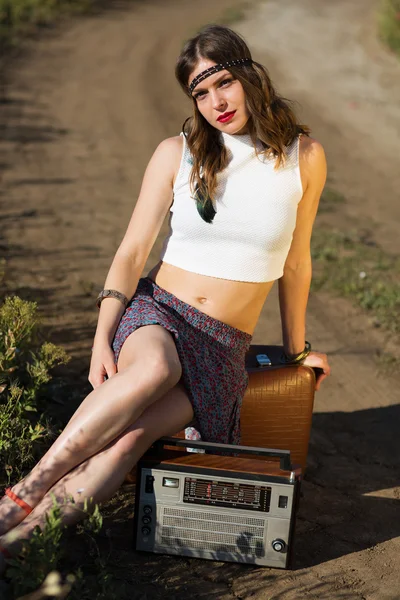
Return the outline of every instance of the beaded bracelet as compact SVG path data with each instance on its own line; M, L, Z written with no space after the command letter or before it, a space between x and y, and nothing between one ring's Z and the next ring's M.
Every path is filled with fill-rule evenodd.
M310 354L311 350L311 346L310 342L306 341L305 343L305 347L303 351L297 354L291 355L289 355L284 352L283 354L284 362L287 363L294 364L298 364L300 363Z
M99 294L96 300L96 304L99 309L101 304L101 303L104 298L108 297L112 297L117 299L123 303L125 308L126 307L129 301L127 297L123 294L122 293L115 290L109 290L103 289Z

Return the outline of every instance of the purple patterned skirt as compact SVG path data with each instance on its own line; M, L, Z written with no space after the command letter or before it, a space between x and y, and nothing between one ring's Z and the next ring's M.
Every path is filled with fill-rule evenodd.
M248 382L248 377L245 367L245 356L253 336L209 316L179 299L159 286L149 278L140 278L135 295L129 303L121 319L113 341L113 347L116 363L124 341L131 333L140 327L153 324L161 325L173 335L182 368L182 382L192 404L197 428L204 441L236 444L240 444L240 413L242 401Z

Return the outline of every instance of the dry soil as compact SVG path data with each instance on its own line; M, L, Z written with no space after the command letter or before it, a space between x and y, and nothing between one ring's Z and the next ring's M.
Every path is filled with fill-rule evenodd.
M133 209L146 163L159 140L177 133L190 108L173 77L174 61L183 41L199 26L218 18L235 0L113 2L114 9L46 31L9 62L2 78L1 181L0 243L7 260L6 288L38 302L44 319L45 336L63 345L72 357L68 370L68 411L73 409L89 389L86 379L96 313L93 303ZM126 520L132 513L132 490L129 486L107 509L115 515L108 520L109 565L117 578L126 581L129 598L182 600L195 597L206 600L350 599L400 600L399 437L399 377L378 375L375 355L393 341L372 326L370 318L344 300L321 292L311 294L308 313L308 336L315 346L329 354L333 373L316 397L309 462L298 519L294 570L289 572L188 559L133 555ZM400 62L376 40L375 22L376 0L271 0L249 7L245 21L234 25L248 40L257 58L265 63L282 94L300 101L302 115L326 149L329 165L329 185L342 193L348 201L337 210L320 216L316 226L365 228L387 252L398 253L399 197ZM255 334L254 342L277 343L280 339L277 294L270 295ZM147 265L155 262L160 248L158 240Z

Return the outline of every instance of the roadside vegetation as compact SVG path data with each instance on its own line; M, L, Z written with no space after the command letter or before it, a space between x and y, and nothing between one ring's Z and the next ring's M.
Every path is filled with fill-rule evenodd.
M378 17L379 30L379 34L382 40L400 57L400 0L383 0Z
M344 232L320 229L313 237L313 256L317 263L314 279L314 289L319 289L323 287L337 292L344 297L348 297L373 315L373 322L375 326L382 327L395 334L400 334L400 258L388 256L368 238L355 231Z
M102 0L0 0L0 48L8 47L16 44L21 37L33 33L38 27L47 26L59 15L75 13L82 13L91 11L95 6L100 4Z
M315 228L312 241L312 254L314 265L312 288L315 291L323 289L347 298L370 314L373 327L381 328L400 339L400 258L386 253L376 244L369 232L352 229L341 231L323 226ZM327 187L322 195L319 213L333 212L346 201L344 197L333 189ZM378 361L383 370L390 371L400 365L400 357L384 354Z
M51 343L41 340L39 322L36 303L25 301L16 296L5 297L0 307L0 490L22 478L49 446L62 424L54 421L49 411L53 368L68 363L68 357L63 349ZM82 600L94 598L112 600L119 598L115 583L106 567L106 561L98 548L95 535L102 528L102 519L97 505L93 507L84 506L85 522L74 529L74 536L80 535L80 552L66 552L68 541L61 520L61 507L55 502L42 532L38 527L31 540L26 541L19 556L9 561L6 575L8 583L0 581L0 597L5 600L37 600L48 597L61 598L67 597L71 600Z
M30 469L41 453L55 435L55 425L49 421L46 410L45 390L51 379L50 370L69 361L64 350L48 342L40 342L38 333L37 303L25 301L15 296L6 298L0 308L0 481L9 484L11 480L18 480Z

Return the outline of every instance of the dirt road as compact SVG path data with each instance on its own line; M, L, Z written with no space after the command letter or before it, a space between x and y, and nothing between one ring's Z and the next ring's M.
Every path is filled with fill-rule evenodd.
M179 131L190 107L173 78L173 63L183 40L235 3L231 0L193 2L181 0L119 3L115 9L47 33L12 64L0 104L5 118L0 145L3 174L0 243L7 256L7 286L26 298L38 299L45 321L46 337L63 344L72 357L70 395L71 408L79 402L85 389L89 354L96 317L93 303L134 206L144 168L158 141ZM309 462L297 527L296 569L288 572L198 561L132 555L125 517L131 512L129 490L124 494L128 506L109 522L113 550L110 563L117 577L124 579L131 591L128 597L219 600L247 599L400 600L400 544L398 468L399 377L378 377L374 354L387 343L384 334L372 328L368 317L345 301L318 292L309 298L308 335L316 346L330 354L334 374L317 395ZM400 215L398 155L400 64L375 41L373 26L374 0L320 1L270 0L251 9L247 22L234 26L245 34L257 57L267 65L281 92L302 102L304 117L326 148L330 167L330 183L345 195L347 203L320 220L335 227L346 227L350 221L372 229L375 239L391 252L398 252L398 224ZM280 340L277 301L273 293L264 310L253 341L274 343ZM155 262L160 248L158 241L148 263Z

